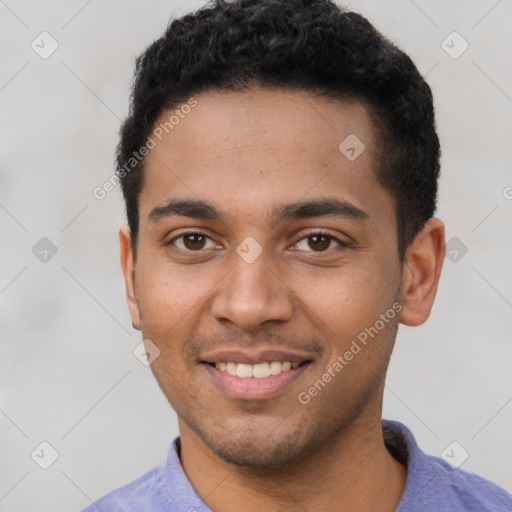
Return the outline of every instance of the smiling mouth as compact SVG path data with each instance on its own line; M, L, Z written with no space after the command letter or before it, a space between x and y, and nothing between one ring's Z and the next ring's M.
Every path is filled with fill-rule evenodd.
M283 354L275 355L283 360L277 361L269 355L269 360L263 360L256 357L252 358L255 364L249 364L250 356L238 356L243 362L230 361L231 357L227 353L214 361L202 360L200 366L205 369L208 377L217 389L230 399L239 400L266 400L284 393L291 388L312 365L314 360L302 358L296 355L288 355L295 360L287 362ZM236 353L232 359L237 358Z
M241 378L265 378L278 375L285 372L288 372L299 367L312 362L311 360L307 360L300 363L287 361L266 361L255 364L248 364L232 362L215 362L202 361L206 364L232 376L235 376Z

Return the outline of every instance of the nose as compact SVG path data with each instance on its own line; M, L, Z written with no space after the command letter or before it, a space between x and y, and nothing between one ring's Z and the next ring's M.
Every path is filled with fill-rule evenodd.
M259 257L250 263L246 261L235 252L232 257L232 268L220 283L220 287L213 299L211 310L214 317L221 322L230 322L247 331L257 330L264 323L273 321L284 322L292 317L294 309L290 291L285 282L279 277L278 270L273 268L264 250Z

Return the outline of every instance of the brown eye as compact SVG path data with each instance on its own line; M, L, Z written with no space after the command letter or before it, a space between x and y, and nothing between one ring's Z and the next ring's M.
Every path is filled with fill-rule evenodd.
M211 243L210 248L215 246L212 240L208 236L198 232L190 232L186 233L183 233L170 241L167 245L175 245L179 249L186 252L198 252L205 248L208 241Z
M190 250L201 249L204 247L206 238L205 236L198 234L188 234L183 236L184 245Z
M308 243L309 247L316 251L322 251L329 248L329 247L331 240L329 237L322 235L315 235L308 237L309 242Z
M307 236L302 239L297 243L297 247L301 250L308 252L327 252L331 245L331 241L340 246L348 247L348 244L343 242L337 238L330 235L326 233L314 233Z

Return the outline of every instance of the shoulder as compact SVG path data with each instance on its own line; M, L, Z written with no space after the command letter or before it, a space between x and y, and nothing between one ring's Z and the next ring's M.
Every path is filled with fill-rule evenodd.
M425 454L418 446L411 432L403 425L397 422L383 421L383 427L386 431L385 439L395 436L395 440L388 448L396 456L396 450L398 446L400 456L404 457L407 463L408 472L406 486L399 506L396 512L410 512L420 510L436 510L436 512L512 512L512 494L488 480L478 475L453 466L441 458ZM396 440L399 435L402 440Z
M132 482L109 493L85 508L82 512L162 512L167 511L178 512L202 512L210 510L200 498L188 480L181 465L179 456L180 440L178 436L172 443L168 451L166 463L154 468Z
M450 503L457 506L457 510L475 512L479 511L494 512L512 512L512 494L490 481L478 475L459 468L455 468L439 457L425 456L435 470L436 476L432 484L431 500L437 492Z
M168 502L167 489L163 481L163 468L160 466L154 468L130 483L114 490L96 501L81 512L98 512L98 510L103 510L111 512L136 512L146 510L148 504L155 505L159 502ZM153 506L151 510L159 510Z

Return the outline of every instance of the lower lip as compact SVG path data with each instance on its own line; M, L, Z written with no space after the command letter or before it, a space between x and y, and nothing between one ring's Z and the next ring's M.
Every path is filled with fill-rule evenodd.
M281 373L277 375L272 375L268 377L258 378L253 377L243 378L231 375L212 366L206 363L202 363L202 365L217 385L223 390L225 394L233 398L242 399L266 399L278 393L298 379L302 372L308 368L311 363L307 362L297 367Z

